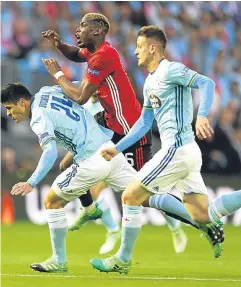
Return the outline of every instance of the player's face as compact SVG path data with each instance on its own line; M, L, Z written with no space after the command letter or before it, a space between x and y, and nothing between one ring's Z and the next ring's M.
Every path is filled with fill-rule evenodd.
M77 43L80 48L84 48L88 47L88 43L89 44L92 42L93 28L91 24L91 21L86 20L88 19L83 18L80 23L80 25L76 30L76 31L75 35L77 39Z
M18 104L14 104L9 102L4 103L4 105L7 111L7 115L11 117L16 123L18 123L22 121L27 119L29 115L29 111L28 113L26 106L25 101L24 99L20 99L17 103Z
M141 67L142 67L146 68L149 62L150 56L150 46L146 37L140 36L137 39L137 45L136 49L134 53L137 57L138 61L138 65Z

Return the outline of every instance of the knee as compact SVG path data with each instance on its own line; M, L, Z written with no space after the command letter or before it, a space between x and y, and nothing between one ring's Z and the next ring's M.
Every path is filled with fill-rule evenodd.
M44 200L44 205L46 209L57 209L62 208L65 206L63 205L62 205L60 201L57 201L53 200L47 196L46 196Z
M127 186L126 190L123 192L122 197L122 203L128 205L134 206L138 206L142 204L144 200L141 195L139 191L138 186L136 184L132 184L128 186Z
M46 209L55 209L56 207L55 208L55 203L51 201L48 197L45 197L44 201L44 205Z
M44 199L44 204L46 209L57 209L62 208L68 203L67 201L63 199L58 196L57 195L51 188L48 193L46 195Z
M135 200L132 196L132 195L131 191L127 190L125 190L122 195L122 203L124 204L131 205L135 206L136 204L135 205Z

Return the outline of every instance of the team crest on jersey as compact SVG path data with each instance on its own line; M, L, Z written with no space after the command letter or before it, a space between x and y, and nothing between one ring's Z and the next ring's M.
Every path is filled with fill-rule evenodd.
M162 104L161 105L161 100L156 96L154 91L152 90L151 89L149 97L152 105L152 108L160 108Z

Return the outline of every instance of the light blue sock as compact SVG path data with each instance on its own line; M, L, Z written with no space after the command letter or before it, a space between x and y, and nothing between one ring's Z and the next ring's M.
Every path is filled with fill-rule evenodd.
M103 212L103 214L101 219L106 228L107 228L108 232L115 232L119 230L120 228L118 224L113 217L109 206L107 202L103 197L100 201L96 201L97 204L98 202L98 206Z
M57 262L55 263L61 264L65 263L67 261L66 256L66 246L67 224L67 220L64 208L60 208L62 209L47 209L47 219L49 227L52 248L53 254L53 259Z
M169 228L171 232L173 232L179 229L180 227L181 229L181 222L178 220L169 216L164 213L161 215L163 215L167 223L168 227Z
M121 245L116 255L121 261L127 262L131 260L134 247L138 236L141 230L142 222L142 206L130 206L123 204L122 230Z
M177 199L173 196L169 194L155 194L149 198L149 205L150 207L165 211L174 214L183 218L196 227L198 227L198 225L191 217L185 207L184 204Z
M218 220L224 216L229 215L241 208L241 190L237 191L235 191L231 193L222 195L212 202L209 203L209 207L208 211L209 219L212 223Z

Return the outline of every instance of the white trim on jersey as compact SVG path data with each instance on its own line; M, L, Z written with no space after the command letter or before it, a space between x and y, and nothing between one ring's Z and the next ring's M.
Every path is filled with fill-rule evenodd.
M120 100L119 93L116 85L111 75L106 78L106 80L109 86L113 100L114 105L116 112L116 116L119 122L124 129L124 133L127 134L130 129L130 127L126 121L126 120L123 115L122 110L122 106Z

